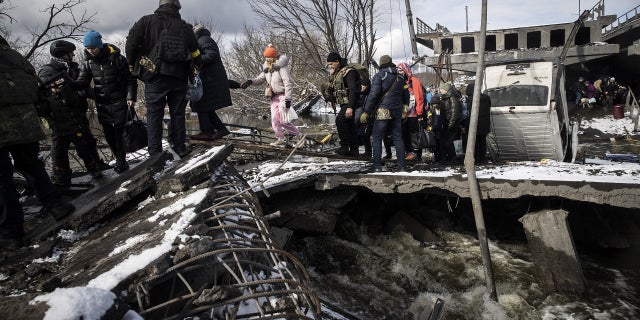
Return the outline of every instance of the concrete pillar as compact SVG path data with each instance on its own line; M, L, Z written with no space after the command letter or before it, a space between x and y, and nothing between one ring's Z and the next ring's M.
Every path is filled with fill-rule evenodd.
M503 32L499 32L495 34L496 36L496 51L505 50L505 33Z
M462 52L461 45L461 36L455 35L453 37L453 54L458 54Z
M540 30L541 32L541 43L540 47L543 48L549 48L551 47L550 40L550 33L551 29L549 28L544 28Z
M440 37L434 37L433 40L433 46L434 54L438 54L442 52L442 48L441 39Z
M518 220L523 224L537 275L538 281L545 290L565 292L583 292L585 288L584 276L567 220L568 213L563 210L546 210L538 212L529 213Z
M527 31L519 31L517 32L518 36L518 47L519 49L522 48L526 49L527 47Z

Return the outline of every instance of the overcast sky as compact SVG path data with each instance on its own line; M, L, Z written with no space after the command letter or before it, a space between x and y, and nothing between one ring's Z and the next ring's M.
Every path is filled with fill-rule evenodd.
M579 8L583 10L590 9L598 1L552 0L488 0L488 29L495 29L569 22L577 19ZM181 13L184 20L212 21L217 31L223 33L222 44L241 35L244 24L259 26L263 25L256 19L251 11L247 0L181 0L182 8ZM142 16L153 12L158 6L158 0L86 0L84 7L90 12L97 12L97 24L89 26L101 32L106 42L115 42L125 36L132 25ZM411 7L414 18L419 18L432 27L439 23L453 32L462 32L466 31L465 6L468 6L469 31L480 30L481 0L452 0L444 1L422 0L412 0ZM411 56L411 52L404 0L376 0L377 5L382 15L377 30L380 39L377 44L376 59L383 54L391 54L394 59ZM15 33L21 33L27 26L45 22L46 15L41 12L52 0L8 0L13 7L9 13L18 21L8 26ZM606 14L622 15L640 4L637 0L606 0ZM420 55L427 54L427 49L418 44ZM7 24L7 20L0 20L0 23ZM59 4L63 0L54 0Z

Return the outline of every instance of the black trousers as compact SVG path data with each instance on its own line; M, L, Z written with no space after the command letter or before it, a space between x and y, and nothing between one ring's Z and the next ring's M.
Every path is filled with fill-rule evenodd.
M90 169L98 163L100 159L97 152L97 145L95 139L87 127L75 134L63 135L53 135L52 140L51 153L54 170L54 174L66 172L70 175L71 171L69 161L69 148L71 143L73 143L76 149L77 154L83 161L87 169Z
M52 207L60 201L60 195L58 191L52 183L45 169L44 163L38 158L39 146L37 142L0 147L0 237L14 238L22 235L22 227L24 220L24 213L19 201L19 196L13 183L13 177L14 169L23 175L27 182L33 189L36 196L45 207Z
M124 149L123 136L124 127L124 123L115 125L106 123L101 123L107 143L108 144L118 163L126 160L126 153Z
M416 154L418 159L421 159L422 155L422 149L417 149L413 148L411 141L411 133L416 133L420 130L418 117L407 117L402 125L402 130L403 140L405 144L407 152L412 152Z
M147 117L148 149L151 156L162 152L162 145L163 121L165 106L169 105L169 141L175 151L179 153L186 150L185 139L186 141L186 126L185 119L187 79L182 80L174 77L163 75L156 75L152 79L145 83L145 94L147 113Z
M336 125L340 141L340 145L345 148L349 148L352 150L358 150L359 146L359 139L357 135L355 122L352 115L352 118L347 119L345 115L348 105L340 105L340 108L335 120ZM355 115L355 110L353 110L353 114Z

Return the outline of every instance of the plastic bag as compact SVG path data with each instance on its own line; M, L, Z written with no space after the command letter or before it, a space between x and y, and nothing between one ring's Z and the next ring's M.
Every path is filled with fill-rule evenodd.
M190 78L188 85L186 95L186 99L193 102L199 101L202 98L203 94L203 86L202 81L199 75L195 75L192 81Z

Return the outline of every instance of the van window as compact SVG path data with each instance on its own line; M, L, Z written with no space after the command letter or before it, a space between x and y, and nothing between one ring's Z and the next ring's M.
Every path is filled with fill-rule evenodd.
M513 106L546 106L548 102L548 92L549 88L547 86L539 85L512 85L510 86L496 87L487 89L485 93L491 97L492 107Z

